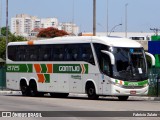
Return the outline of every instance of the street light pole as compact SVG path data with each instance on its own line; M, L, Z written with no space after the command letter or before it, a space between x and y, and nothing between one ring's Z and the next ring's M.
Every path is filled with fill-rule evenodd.
M127 39L127 21L128 23L127 18L127 9L128 3L126 3L125 6L125 36Z
M6 47L8 43L8 0L6 0Z
M93 36L96 36L96 0L93 0Z
M110 36L112 32L117 26L121 26L123 24L117 24L119 25L115 25L111 30L108 36Z

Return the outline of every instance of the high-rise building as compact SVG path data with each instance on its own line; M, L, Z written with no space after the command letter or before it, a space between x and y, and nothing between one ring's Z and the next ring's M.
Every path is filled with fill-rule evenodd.
M16 35L29 36L30 36L32 30L36 28L42 28L53 27L58 28L58 19L56 18L43 18L41 19L35 16L32 16L24 14L18 14L20 15L16 15L16 17L11 18L11 33L15 34Z

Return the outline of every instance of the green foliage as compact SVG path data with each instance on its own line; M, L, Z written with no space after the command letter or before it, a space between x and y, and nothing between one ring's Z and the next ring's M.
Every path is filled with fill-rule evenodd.
M5 56L5 50L6 46L5 48L6 44L6 40L5 37L0 37L0 58L3 58L4 60Z
M0 58L1 58L5 59L6 49L6 37L4 36L0 36ZM8 38L8 42L12 42L21 41L26 41L26 39L24 37L20 36L15 36L13 33L12 35L9 31ZM4 32L3 34L5 35Z
M2 36L6 36L6 27L2 27L1 30L1 34ZM11 35L10 29L8 32L8 35Z

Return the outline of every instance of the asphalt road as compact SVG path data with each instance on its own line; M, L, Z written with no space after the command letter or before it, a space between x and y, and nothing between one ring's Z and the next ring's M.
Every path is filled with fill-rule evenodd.
M39 97L26 97L22 96L19 94L8 94L6 95L0 95L0 111L21 111L19 112L25 111L96 111L96 112L93 113L93 115L98 114L97 111L129 111L134 111L139 113L139 111L160 111L160 101L155 101L143 99L135 99L134 97L130 97L128 101L119 101L117 98L113 97L104 97L100 98L97 100L88 100L86 96L84 95L81 96L71 95L67 98L53 98L49 96ZM145 120L143 119L151 120L152 119L150 117L130 117L132 118L124 117L97 117L78 117L73 115L73 117L67 117L63 114L67 114L69 113L59 112L59 116L57 117L51 118L40 118L46 120L50 119L61 120L89 120L102 120L100 119L106 120L110 119L129 120L127 119L134 120L136 119L141 120ZM158 117L154 117L153 119L157 120L160 118ZM41 119L39 118L30 118L30 120L35 119ZM16 120L22 119L20 118L14 118ZM13 119L13 118L8 118L6 119L8 120ZM60 117L61 114L64 117ZM7 118L0 118L1 119L5 119Z

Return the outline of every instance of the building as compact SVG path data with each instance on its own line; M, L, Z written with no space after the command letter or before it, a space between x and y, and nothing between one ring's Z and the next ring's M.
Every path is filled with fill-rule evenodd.
M56 18L42 18L41 21L41 28L46 28L51 27L58 28L58 19Z
M27 36L33 28L33 23L32 22L33 20L31 19L36 19L36 17L33 17L28 15L22 14L18 15L15 16L17 17L11 18L11 33L18 35Z
M135 40L147 40L151 39L151 36L155 34L151 32L127 32L127 38L129 38ZM125 37L125 32L116 32L108 33L108 35L107 34L107 32L96 32L96 36L115 36L120 37ZM80 35L78 36L93 36L93 33L91 32L82 32L78 34Z
M36 28L42 28L53 27L58 28L58 19L56 18L43 18L41 19L35 16L32 16L24 14L18 14L20 15L16 15L16 17L11 18L11 33L16 34L14 35L19 35L27 37L31 35L31 31L32 31Z
M79 31L79 27L75 24L70 22L71 23L65 22L64 23L60 23L59 25L59 29L62 30L63 30L72 35L78 35Z

